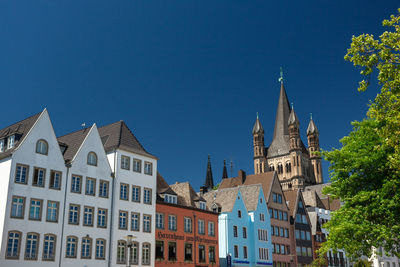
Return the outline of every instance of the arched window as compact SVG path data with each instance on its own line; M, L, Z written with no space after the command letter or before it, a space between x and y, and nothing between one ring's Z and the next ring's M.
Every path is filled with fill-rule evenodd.
M56 236L53 234L46 234L44 235L43 252L43 260L48 261L54 261L55 259L55 252L56 240Z
M118 240L117 251L117 264L125 264L125 257L126 259L125 253L126 245L126 241L122 240Z
M142 264L145 265L150 265L150 256L151 258L150 251L150 243L143 243L142 246Z
M37 141L36 146L36 153L43 154L43 155L47 155L48 153L48 144L45 140L41 139Z
M93 152L89 152L87 158L87 163L88 165L97 166L97 155Z
M92 239L89 237L84 237L83 239L82 237L81 252L81 258L85 258L87 259L91 258L91 251Z
M6 258L11 259L17 259L19 258L19 254L21 241L21 232L15 231L10 231L8 234L7 248L6 253Z
M38 252L38 246L39 238L39 234L35 233L28 233L26 238L26 242L25 259L28 260L37 260Z
M134 265L137 265L139 263L138 258L139 254L138 256L139 250L139 243L137 242L132 242L132 246L130 248L130 263Z
M69 258L76 258L77 244L77 237L73 236L68 236L66 242L66 257Z

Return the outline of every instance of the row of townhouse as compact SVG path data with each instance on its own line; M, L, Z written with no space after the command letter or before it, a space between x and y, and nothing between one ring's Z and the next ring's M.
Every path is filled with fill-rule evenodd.
M0 251L0 266L72 266L77 264L84 266L120 266L127 263L128 254L131 264L154 266L154 250L155 216L157 159L146 151L122 120L97 129L96 125L56 138L48 112L45 108L42 112L0 130L0 232L1 236ZM131 242L127 245L127 235Z

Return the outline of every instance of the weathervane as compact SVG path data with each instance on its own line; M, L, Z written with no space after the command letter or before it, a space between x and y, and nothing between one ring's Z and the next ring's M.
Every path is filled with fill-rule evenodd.
M310 118L312 121L312 113L310 113Z
M280 78L277 80L282 83L283 83L283 71L281 66L280 69Z
M259 119L259 115L257 111L257 119Z

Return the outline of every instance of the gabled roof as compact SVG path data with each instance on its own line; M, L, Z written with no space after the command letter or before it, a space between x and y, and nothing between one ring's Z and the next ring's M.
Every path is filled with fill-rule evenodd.
M162 194L177 195L170 187L168 184L160 174L161 173L157 172L157 192L158 194Z
M289 191L285 191L284 194L289 210L293 218L295 216L297 210L297 207L300 191L298 190L293 190Z
M203 197L207 201L207 205L210 209L215 203L221 208L221 212L230 212L232 211L238 195L239 190L242 196L242 199L246 207L247 211L253 211L257 209L258 202L261 185L249 185L245 186L241 186L233 188L220 189L205 193Z
M243 184L240 177L234 177L232 178L226 178L222 180L219 186L219 189L230 188L236 187Z
M61 145L66 147L66 148L63 154L65 160L67 161L71 161L74 157L78 151L89 132L92 127L88 127L65 135L57 138L58 141Z
M305 206L316 207L325 209L325 206L321 200L318 195L315 191L303 191L302 193L305 204Z
M196 202L200 201L204 201L205 202L204 198L199 196L191 186L188 182L178 183L179 182L176 183L168 186L177 194L177 204L180 205L197 208L196 203Z
M106 153L118 148L124 150L135 153L154 158L156 157L147 152L137 139L130 129L127 126L124 121L120 121L98 128Z
M9 149L6 149L7 144L4 144L4 147L5 151L0 153L0 159L6 158L10 156L11 156L12 153L24 139L42 113L46 111L46 109L43 110L43 111L11 125L0 130L0 139L3 139L13 135L19 135L17 139L15 139L13 148Z

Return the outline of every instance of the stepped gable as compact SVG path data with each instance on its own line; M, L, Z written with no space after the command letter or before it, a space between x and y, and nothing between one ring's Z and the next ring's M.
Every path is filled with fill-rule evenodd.
M63 154L65 161L71 161L74 157L78 151L81 146L81 145L90 131L91 127L88 127L59 137L57 139L60 145L60 146L65 147Z
M19 145L24 139L35 123L38 119L41 114L47 110L45 109L41 112L31 116L25 119L15 123L11 125L0 130L0 139L3 139L8 137L12 135L16 135L13 148L9 149L6 149L7 145L5 142L4 147L5 152L0 152L0 159L3 159L9 157L12 153Z
M132 132L127 126L123 120L98 128L104 148L107 153L116 149L120 149L150 157L156 159L156 157L145 150L138 140Z
M170 187L177 195L177 201L178 205L181 205L189 207L198 208L195 203L199 201L203 201L205 202L204 198L199 196L191 186L188 182L178 183L177 181L177 183L170 185Z

